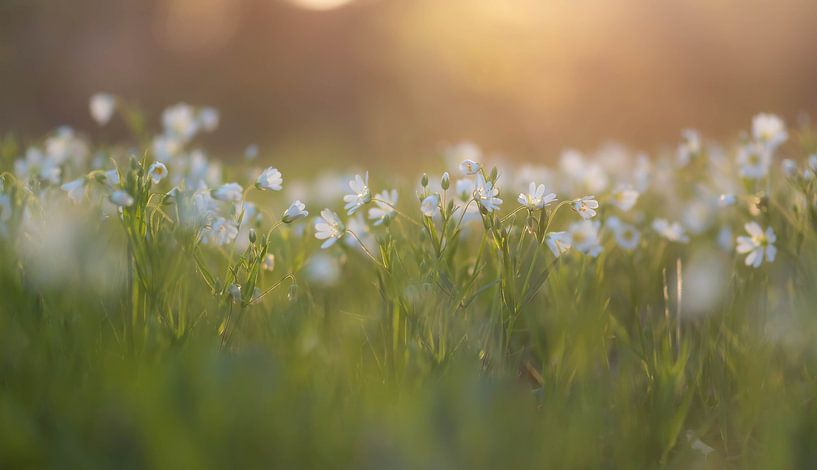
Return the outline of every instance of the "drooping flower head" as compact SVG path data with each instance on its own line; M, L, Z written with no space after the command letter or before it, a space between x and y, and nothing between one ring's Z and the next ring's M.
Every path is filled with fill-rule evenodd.
M256 188L263 190L271 190L278 191L282 190L282 185L283 181L282 174L278 169L272 167L268 167L258 177L255 184Z
M285 211L282 216L281 221L288 224L300 219L307 217L309 213L305 209L305 204L299 200L295 200Z

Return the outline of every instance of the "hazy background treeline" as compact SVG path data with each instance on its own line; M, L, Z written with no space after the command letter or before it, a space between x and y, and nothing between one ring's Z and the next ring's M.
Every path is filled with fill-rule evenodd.
M117 124L98 132L87 114L87 96L96 91L113 92L137 101L155 120L160 108L178 101L214 105L222 111L222 127L209 144L225 153L238 155L247 143L259 143L265 158L286 159L319 158L373 165L429 156L447 142L473 138L490 151L528 159L548 159L568 145L588 150L613 137L648 152L675 141L681 128L694 125L713 138L734 136L756 111L778 112L791 123L817 109L817 3L812 0L741 1L709 0L658 2L649 0L583 1L489 0L0 0L0 132L15 130L31 137L64 123L113 141L125 132Z

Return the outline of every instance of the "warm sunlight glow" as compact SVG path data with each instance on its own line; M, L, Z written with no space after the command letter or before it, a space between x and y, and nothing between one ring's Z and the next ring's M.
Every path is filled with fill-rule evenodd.
M336 9L352 2L352 0L288 0L295 5L307 9L321 11L326 11Z

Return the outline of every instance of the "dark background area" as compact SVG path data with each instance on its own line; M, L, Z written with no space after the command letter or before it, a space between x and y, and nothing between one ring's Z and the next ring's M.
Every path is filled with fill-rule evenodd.
M321 0L0 0L0 132L14 131L33 138L62 123L110 139L125 135L120 124L99 131L88 115L87 98L97 90L115 93L142 105L157 128L161 108L179 101L217 106L222 112L222 126L209 143L228 157L255 141L267 157L346 161L369 164L403 162L431 155L446 143L472 138L490 151L533 160L553 158L564 146L590 149L611 138L649 152L676 141L682 127L695 126L712 138L735 136L759 110L780 113L788 123L817 111L817 2L807 0L658 2L645 0L556 2L533 0L354 0L338 7L319 10Z

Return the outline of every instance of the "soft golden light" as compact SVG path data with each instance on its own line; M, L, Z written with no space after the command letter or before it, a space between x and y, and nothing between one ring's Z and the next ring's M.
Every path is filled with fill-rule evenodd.
M320 11L326 11L338 8L350 3L353 0L288 0L293 4L302 8Z

